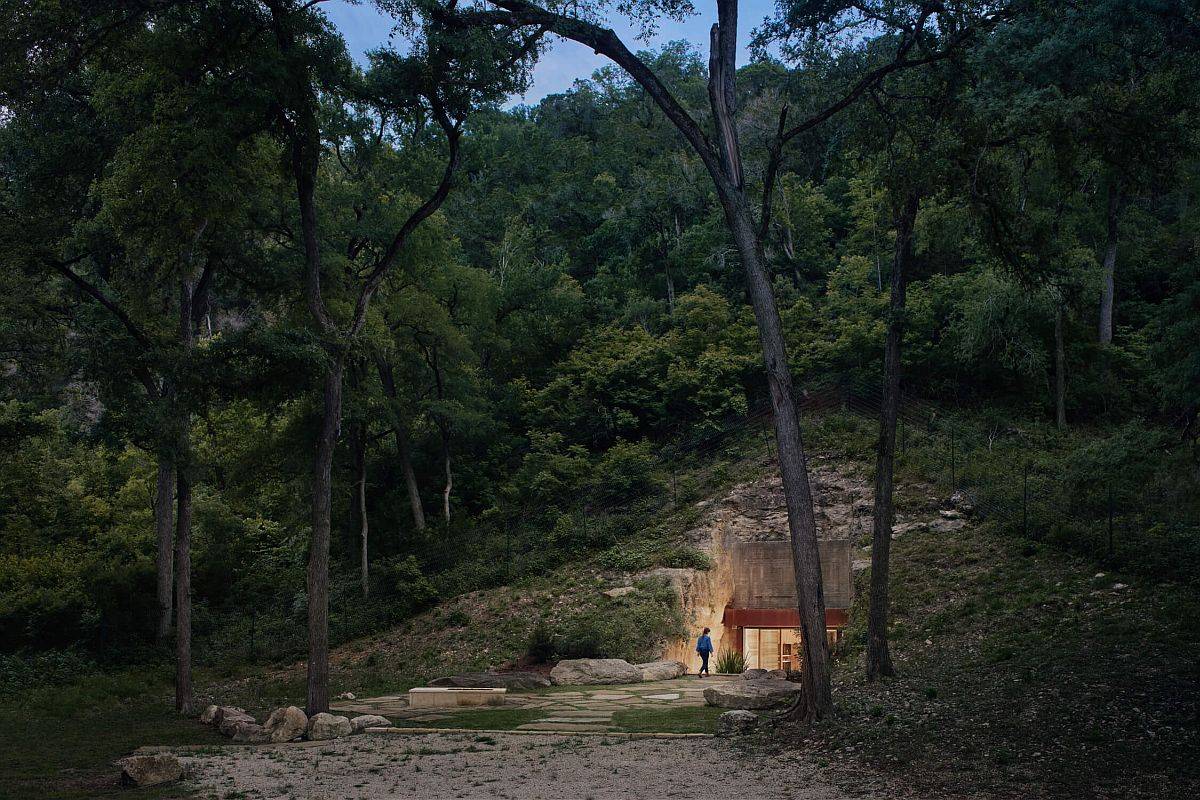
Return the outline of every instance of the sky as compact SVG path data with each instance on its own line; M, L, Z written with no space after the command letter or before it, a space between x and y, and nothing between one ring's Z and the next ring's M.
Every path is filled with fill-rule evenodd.
M532 85L525 95L512 98L511 104L525 103L534 104L548 95L568 90L577 79L589 77L596 69L609 63L607 59L574 42L555 40L551 51L544 54L535 68ZM394 26L392 19L380 13L369 0L356 4L341 0L334 0L323 5L325 12L341 32L352 54L361 59L364 53L387 43ZM682 22L663 21L654 37L647 42L635 41L636 31L615 13L609 21L631 50L656 48L669 41L687 39L707 54L710 27L716 17L715 3L693 0L700 13ZM750 33L773 8L774 0L742 0L740 5L738 66L749 62L748 45ZM403 43L403 37L396 36L397 44Z

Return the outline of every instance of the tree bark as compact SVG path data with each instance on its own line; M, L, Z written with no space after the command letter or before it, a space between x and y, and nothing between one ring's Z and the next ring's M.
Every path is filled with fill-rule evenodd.
M1100 306L1098 329L1098 341L1103 346L1110 344L1113 337L1113 318L1115 294L1115 269L1119 239L1118 228L1122 202L1121 187L1115 183L1109 187L1106 214L1106 239L1103 259L1102 292Z
M366 456L367 431L364 423L356 448L357 490L358 513L360 521L360 581L363 598L369 597L369 576L368 553L369 524L367 515L366 492L366 481L367 477Z
M894 676L895 670L890 655L888 634L890 546L894 514L893 491L896 429L901 395L901 361L906 295L907 273L913 259L915 222L920 198L913 192L907 196L896 218L896 239L890 289L889 316L884 358L884 384L881 408L874 493L873 534L866 660L867 681Z
M191 571L190 542L192 519L191 485L185 469L179 469L177 476L177 515L175 545L176 598L176 691L175 708L186 715L193 711L193 699L191 665Z
M396 445L402 473L406 484L415 528L419 531L427 527L419 488L411 460L411 451L406 430L400 419L398 404L398 395L395 384L394 374L391 366L382 356L376 356L377 370L385 393L392 402L393 410L392 430Z
M397 448L401 468L407 489L415 528L419 531L426 529L426 522L418 484L412 464L410 448L407 435L402 425L398 424L393 427L393 433Z
M177 515L175 536L176 614L176 710L190 715L193 705L191 662L191 569L190 546L192 519L192 500L190 474L191 449L188 414L180 413L176 421L179 426L175 458ZM192 315L193 284L186 278L180 281L180 308L179 333L182 352L186 358L194 343L194 331Z
M1060 430L1065 430L1067 426L1065 407L1065 390L1066 386L1065 367L1064 329L1065 325L1065 308L1060 300L1056 305L1054 323L1054 351L1055 373L1055 402L1056 424Z
M453 486L452 470L450 450L450 437L448 427L444 424L439 424L439 429L441 433L442 453L444 468L443 511L444 522L448 525L451 520L451 514L450 499Z
M309 656L307 674L308 683L306 708L309 716L329 710L328 687L329 665L328 642L328 583L332 501L332 463L341 423L342 381L344 365L341 358L335 358L326 372L323 391L323 409L316 444L312 485L312 530L307 575Z
M173 610L174 573L174 538L173 533L174 497L176 480L174 464L169 454L160 453L158 457L157 482L154 510L156 534L156 567L158 614L156 637L160 643L165 642L171 633Z

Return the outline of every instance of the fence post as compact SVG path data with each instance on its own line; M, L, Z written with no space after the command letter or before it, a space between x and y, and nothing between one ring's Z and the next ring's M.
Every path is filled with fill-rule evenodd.
M1029 539L1028 518L1028 499L1029 501L1028 488L1029 464L1026 462L1023 472L1023 513L1022 517L1023 531L1023 536Z

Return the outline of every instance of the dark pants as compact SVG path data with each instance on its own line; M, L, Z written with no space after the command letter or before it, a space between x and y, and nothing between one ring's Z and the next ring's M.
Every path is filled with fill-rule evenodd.
M705 674L709 674L709 669L708 665L710 653L708 652L700 652L699 654L702 660L702 664L700 669L700 673Z

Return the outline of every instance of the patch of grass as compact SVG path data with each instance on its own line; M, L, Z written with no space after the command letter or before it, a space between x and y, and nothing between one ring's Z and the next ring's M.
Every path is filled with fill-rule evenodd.
M86 676L71 685L29 691L13 699L7 709L5 725L0 726L0 775L4 775L0 795L15 800L78 800L126 795L119 785L119 769L111 762L144 745L216 744L226 741L210 728L173 712L170 687L165 668ZM184 797L185 793L180 786L138 791L138 798Z
M634 708L618 711L613 716L614 724L624 730L634 732L676 733L716 733L717 719L726 709L707 706L665 706L661 708Z

